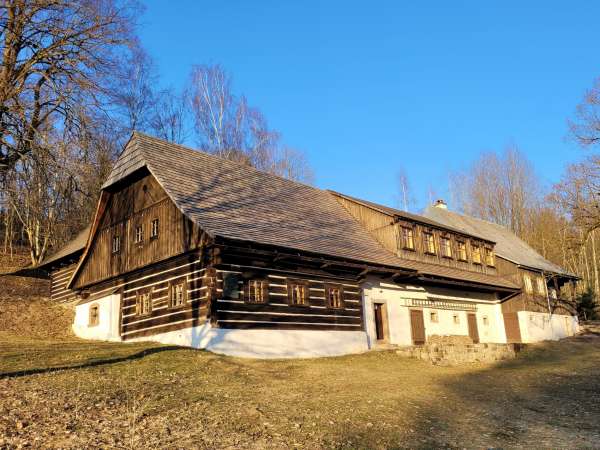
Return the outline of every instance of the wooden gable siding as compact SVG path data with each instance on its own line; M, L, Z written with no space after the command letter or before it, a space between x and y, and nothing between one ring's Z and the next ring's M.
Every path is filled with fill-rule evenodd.
M199 247L202 237L200 229L182 214L168 197L155 179L149 174L111 194L108 203L100 220L100 224L83 265L76 280L75 287L84 287L177 255ZM155 219L159 219L159 233L157 238L150 238L151 223ZM135 243L135 235L137 226L142 226L144 237L142 243ZM112 241L115 236L120 237L120 250L114 254L112 247Z
M496 257L496 263L500 277L501 276L508 279L521 287L521 292L502 303L502 313L513 313L521 311L526 311L548 313L548 299L546 295L538 293L537 278L541 276L543 272L525 269L512 262L500 257ZM557 299L550 299L550 308L552 313L568 315L575 314L574 304L568 298L562 298L559 294ZM524 281L525 274L529 276L532 284L533 292L528 294L525 290Z
M73 301L79 298L76 292L65 288L72 275L78 263L72 263L72 264L55 269L50 273L51 283L51 300L55 302L61 303Z
M460 236L453 232L440 229L423 224L401 219L395 222L392 216L366 206L343 197L336 198L347 211L357 219L366 230L370 232L373 236L383 247L404 259L417 261L492 275L496 274L496 268L485 264L485 243L472 237ZM407 227L413 229L415 250L404 249L402 243L402 227ZM436 247L436 255L426 254L424 247L424 236L426 232L433 233ZM447 237L451 240L452 252L452 258L442 257L440 243L440 237ZM457 259L458 250L457 241L464 241L467 246L468 261L464 262ZM472 262L472 244L478 244L482 250L482 264L476 264Z

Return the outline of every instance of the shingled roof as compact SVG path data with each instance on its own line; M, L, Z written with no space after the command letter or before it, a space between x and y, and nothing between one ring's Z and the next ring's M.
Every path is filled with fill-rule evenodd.
M270 245L377 265L414 270L425 274L441 276L458 280L513 289L517 287L513 283L496 277L402 259L382 247L338 202L330 192L262 172L250 167L136 132L117 161L103 188L108 188L126 176L145 166L158 181L172 200L182 212L211 236Z
M75 238L59 249L59 250L48 257L38 266L38 268L44 269L57 263L61 260L75 255L80 252L82 252L85 247L90 230L90 226L88 226L78 234Z
M495 251L497 255L503 258L519 265L548 272L573 277L577 277L561 267L547 260L512 232L505 227L494 223L469 216L450 211L446 209L433 206L430 206L424 210L423 215L431 219L451 227L460 229L468 233L472 233L493 238L496 242Z

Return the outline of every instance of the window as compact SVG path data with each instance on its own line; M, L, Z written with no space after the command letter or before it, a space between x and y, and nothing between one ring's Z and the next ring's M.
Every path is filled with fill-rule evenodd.
M460 316L457 314L453 314L453 323L458 325L459 323L460 325Z
M431 233L423 233L424 239L425 253L431 254L435 254L435 246L434 235Z
M99 325L99 305L97 304L91 304L89 308L89 326L95 326Z
M223 297L226 299L236 299L240 298L240 276L238 273L226 272L223 275Z
M136 227L135 232L135 243L139 243L143 242L143 227L144 226L140 225Z
M151 293L150 291L138 291L136 295L136 315L147 315L151 314L152 310L152 306Z
M330 308L344 308L343 293L342 286L338 285L326 285L325 288L327 303Z
M151 232L150 237L152 238L156 238L158 237L159 229L159 219L155 218L157 219L153 219L151 223Z
M545 295L546 293L546 286L544 276L543 278L542 276L537 278L537 289L539 294L541 295Z
M467 261L467 254L466 243L463 241L458 241L457 244L457 248L458 252L457 256L458 260L463 261Z
M472 253L473 263L477 264L481 264L481 250L480 246L476 245L473 245Z
M489 326L489 320L488 316L483 316L482 321L484 326Z
M555 288L550 288L549 291L549 295L551 299L557 299L557 292Z
M173 280L169 283L169 305L171 308L175 308L183 306L186 302L186 297L187 293L186 286L186 280L184 277L183 279Z
M486 264L489 266L493 267L495 264L495 258L493 250L490 248L486 248Z
M247 282L246 289L246 296L245 300L250 303L266 303L268 298L268 284L267 280L263 279L252 279Z
M434 311L433 311L431 312L430 313L430 322L434 323L438 323L439 318L438 317L438 313Z
M450 258L452 257L451 240L447 237L442 237L440 238L441 248L441 252L443 257Z
M120 237L119 235L115 235L112 239L112 253L119 253L120 249Z
M412 228L406 227L402 227L402 247L405 249L413 250L415 249L414 242L414 233Z
M289 304L291 305L308 306L308 288L307 283L300 281L288 281L288 296Z
M533 293L532 281L530 276L528 274L524 274L523 278L524 280L524 286L526 293L530 294Z

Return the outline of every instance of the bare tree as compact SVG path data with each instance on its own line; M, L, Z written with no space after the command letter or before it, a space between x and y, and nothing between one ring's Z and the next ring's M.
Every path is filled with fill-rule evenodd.
M237 97L232 92L230 75L219 65L200 65L193 68L191 73L188 91L196 132L202 149L224 158L239 161L253 166L261 170L296 179L307 181L311 176L305 157L299 151L280 146L280 133L269 128L266 119L258 109L250 106L244 96Z
M411 192L411 188L408 176L404 168L400 168L397 175L399 194L399 203L401 207L404 211L409 211L409 207L412 202Z
M0 69L0 175L4 174L24 156L35 150L39 140L38 133L52 125L68 131L77 128L78 111L87 107L97 107L105 93L103 80L113 74L120 51L133 40L131 33L136 4L129 2L119 2L115 0L5 0L0 5L0 41L2 45L2 59Z
M162 139L172 142L181 144L185 141L189 134L186 126L188 113L185 96L176 94L172 89L168 89L155 94L155 99L154 110L149 121L149 128L151 133Z
M569 121L569 126L571 134L579 144L585 147L596 145L600 143L600 78L597 78L593 85L585 94L582 102L577 107L574 120Z

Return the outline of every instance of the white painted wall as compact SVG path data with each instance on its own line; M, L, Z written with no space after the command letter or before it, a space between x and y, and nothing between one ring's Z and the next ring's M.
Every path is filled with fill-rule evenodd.
M518 313L522 342L527 343L539 342L546 340L558 340L576 334L579 330L579 326L577 317L566 315L562 315L545 313L522 311Z
M485 343L507 343L506 337L504 321L500 304L478 304L477 312L476 316L477 320L480 342ZM487 326L484 322L484 317L487 317L488 321Z
M212 328L209 323L198 326L129 340L126 342L145 341L152 341L166 344L184 346L208 350L216 353L239 357L260 358L304 358L334 356L364 352L368 350L368 346L366 333L362 331L291 330L241 330Z
M72 328L76 336L87 339L114 341L120 341L119 324L120 294L113 294L93 301L75 306L75 316ZM94 326L89 326L89 312L92 305L99 305L99 324Z

